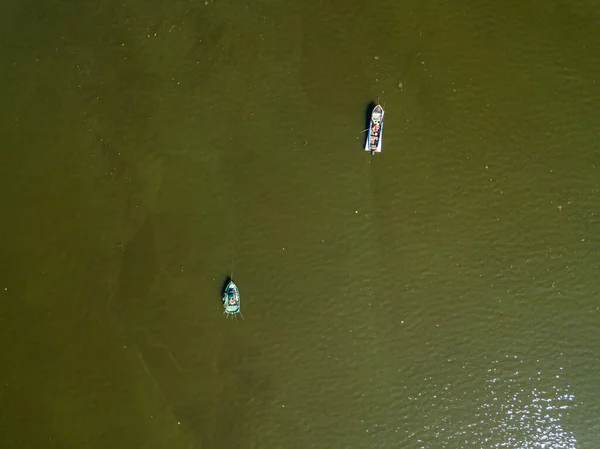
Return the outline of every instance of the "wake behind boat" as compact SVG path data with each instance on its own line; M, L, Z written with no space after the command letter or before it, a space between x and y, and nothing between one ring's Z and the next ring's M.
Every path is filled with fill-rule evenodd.
M365 151L369 151L373 154L382 152L382 134L384 114L384 110L380 105L376 105L373 110L371 114L370 123L368 130L367 138L365 144Z
M224 308L227 315L234 315L240 313L241 309L241 300L239 290L236 284L230 279L225 288L222 299Z

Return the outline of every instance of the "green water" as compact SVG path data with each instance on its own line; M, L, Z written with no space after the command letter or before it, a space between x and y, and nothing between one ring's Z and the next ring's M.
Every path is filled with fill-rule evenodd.
M1 230L0 263L0 448L48 448L432 448L596 449L600 445L599 342L600 337L599 220L600 16L593 2L377 2L157 1L40 2L5 0L0 6L0 128ZM382 154L372 157L363 151L366 106L377 99L387 108ZM219 300L223 281L232 274L241 290L244 320L226 320Z

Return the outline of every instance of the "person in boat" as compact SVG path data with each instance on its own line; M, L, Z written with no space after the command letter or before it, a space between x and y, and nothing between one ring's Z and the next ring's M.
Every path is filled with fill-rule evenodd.
M236 301L235 297L230 297L229 301L229 305L231 306L236 305Z

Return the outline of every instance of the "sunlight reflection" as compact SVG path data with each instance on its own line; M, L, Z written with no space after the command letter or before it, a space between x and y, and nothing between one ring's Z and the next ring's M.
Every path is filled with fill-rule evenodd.
M475 447L523 449L576 449L576 439L572 432L564 428L563 419L576 404L569 386L561 377L562 367L551 373L538 369L531 369L531 363L525 363L513 355L502 359L489 362L489 368L481 372L481 367L477 368L464 365L463 381L445 385L430 378L425 380L428 384L426 392L411 399L425 418L423 429L408 436L407 440L414 440L420 448L439 447L467 448Z

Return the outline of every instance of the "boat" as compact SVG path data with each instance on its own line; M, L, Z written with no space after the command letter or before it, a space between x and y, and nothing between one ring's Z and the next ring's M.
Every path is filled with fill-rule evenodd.
M372 111L369 125L367 138L365 144L365 151L369 151L373 154L382 152L382 135L384 116L384 111L381 105L376 105Z
M222 299L224 308L227 315L234 315L240 313L241 309L240 296L239 290L236 284L230 279L225 288Z

